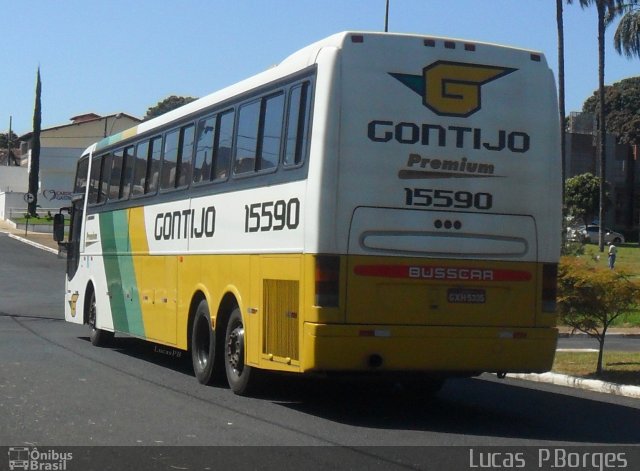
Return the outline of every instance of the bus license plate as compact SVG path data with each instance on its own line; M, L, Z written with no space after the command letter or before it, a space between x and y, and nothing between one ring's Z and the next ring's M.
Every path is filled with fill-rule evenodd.
M486 293L484 289L449 289L447 294L448 302L451 303L460 303L481 304L486 302Z

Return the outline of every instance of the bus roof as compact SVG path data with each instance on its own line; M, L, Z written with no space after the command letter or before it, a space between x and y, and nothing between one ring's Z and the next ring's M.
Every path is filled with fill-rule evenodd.
M428 41L436 42L444 45L454 43L462 43L466 46L470 45L504 49L543 56L540 52L484 42L417 34L352 31L344 31L330 36L309 45L295 52L273 67L246 79L226 87L150 120L96 142L86 149L83 155L101 150L138 135L148 133L173 121L190 115L240 94L258 87L263 84L286 76L311 65L315 63L320 50L327 47L342 49L348 44L366 41L366 37L407 38L423 39L426 46Z

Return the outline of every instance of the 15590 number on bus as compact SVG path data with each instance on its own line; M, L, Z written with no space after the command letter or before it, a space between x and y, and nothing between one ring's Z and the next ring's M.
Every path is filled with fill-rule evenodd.
M297 198L293 198L286 201L284 200L270 201L245 205L245 233L249 232L268 231L280 231L286 229L292 230L298 227L300 219L300 202Z
M404 188L405 194L405 204L409 206L423 207L444 208L469 209L473 208L479 210L488 210L492 208L493 200L492 194L483 192L474 193L467 191L460 191L420 188Z

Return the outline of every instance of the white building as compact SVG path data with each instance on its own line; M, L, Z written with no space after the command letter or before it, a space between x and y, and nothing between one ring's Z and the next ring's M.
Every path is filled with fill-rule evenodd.
M77 161L83 151L91 144L109 135L123 131L138 124L141 120L124 113L101 116L91 113L71 117L71 123L41 130L40 139L41 146L40 155L39 187L37 204L43 209L55 209L67 205L71 197ZM20 136L23 167L0 166L0 218L9 218L11 210L19 210L23 213L26 207L23 196L28 190L28 176L31 160L31 146L32 132Z

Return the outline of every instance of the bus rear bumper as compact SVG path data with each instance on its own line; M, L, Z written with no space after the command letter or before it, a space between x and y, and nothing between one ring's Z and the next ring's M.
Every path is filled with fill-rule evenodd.
M557 329L548 327L539 328L409 326L351 325L327 325L304 323L304 359L301 366L303 371L415 372L455 373L504 372L543 372L551 370L557 341Z

